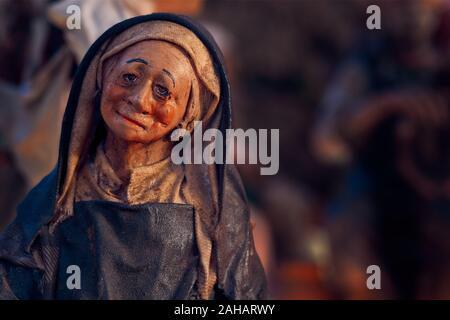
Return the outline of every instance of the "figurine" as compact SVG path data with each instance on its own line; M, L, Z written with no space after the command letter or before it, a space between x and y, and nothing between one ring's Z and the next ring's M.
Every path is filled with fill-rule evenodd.
M187 18L169 14L154 14L130 19L111 27L93 44L81 62L73 83L63 121L58 162L55 169L32 190L18 208L16 219L0 237L0 299L262 299L267 296L264 272L254 247L244 189L234 166L229 164L174 164L169 154L175 143L170 138L172 132L180 128L192 133L194 122L201 121L204 129L213 128L224 130L230 127L231 112L229 87L220 52L208 32Z

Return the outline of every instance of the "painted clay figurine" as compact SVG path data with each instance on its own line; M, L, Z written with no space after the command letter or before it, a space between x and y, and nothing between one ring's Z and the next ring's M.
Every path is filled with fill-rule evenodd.
M58 163L55 169L32 190L18 208L17 218L0 237L0 299L260 299L265 297L265 276L254 247L244 191L237 170L231 164L173 164L170 155L174 142L170 138L172 131L182 128L191 133L195 121L201 121L203 128L228 129L231 117L229 87L220 52L207 32L188 19L168 14L155 14L130 19L116 25L103 34L90 48L80 65L73 83L63 122Z

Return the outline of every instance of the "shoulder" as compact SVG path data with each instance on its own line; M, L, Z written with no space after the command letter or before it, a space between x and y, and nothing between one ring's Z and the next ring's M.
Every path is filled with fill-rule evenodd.
M25 252L29 252L29 248L32 241L40 230L51 218L53 214L53 208L56 196L56 170L54 170L44 178L30 191L19 205L17 209L17 214L15 219L0 235L0 259L4 259L7 257L19 256Z
M57 172L56 168L46 176L34 187L30 190L23 200L19 205L17 209L17 219L23 219L36 218L36 216L48 207L52 207L56 198L56 192ZM36 215L33 215L28 212L24 215L23 212L25 210L31 210Z

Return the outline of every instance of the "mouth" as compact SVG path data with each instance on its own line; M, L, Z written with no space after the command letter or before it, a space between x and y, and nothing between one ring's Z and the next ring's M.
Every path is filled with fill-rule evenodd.
M146 130L146 127L139 122L133 119L132 118L120 113L121 112L116 111L117 114L128 122L145 130Z

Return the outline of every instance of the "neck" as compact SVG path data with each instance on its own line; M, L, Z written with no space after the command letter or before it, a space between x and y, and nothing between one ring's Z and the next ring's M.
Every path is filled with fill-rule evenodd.
M142 143L125 141L115 136L112 132L108 131L104 145L104 151L106 156L112 167L120 179L128 182L132 171L136 168L153 164L167 158L170 154L172 143L173 142L162 139L146 144Z

